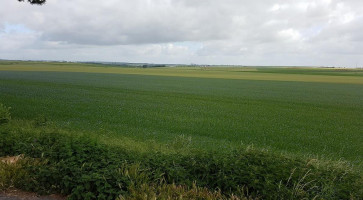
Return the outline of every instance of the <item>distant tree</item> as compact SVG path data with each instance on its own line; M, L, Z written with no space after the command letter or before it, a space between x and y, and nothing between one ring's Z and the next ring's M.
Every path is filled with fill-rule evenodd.
M45 1L47 0L25 0L27 1L31 4L34 4L41 5L47 2ZM26 1L24 0L17 0L20 2Z

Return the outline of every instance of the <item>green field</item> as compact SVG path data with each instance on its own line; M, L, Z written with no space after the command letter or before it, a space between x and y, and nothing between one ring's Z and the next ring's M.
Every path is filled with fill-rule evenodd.
M238 149L250 147L280 155L302 160L317 159L322 162L335 163L342 161L351 166L361 177L363 146L363 70L308 68L298 68L210 67L205 69L196 67L175 67L148 69L104 66L80 64L21 62L0 62L0 102L11 108L12 118L22 120L31 120L44 117L50 122L50 126L97 138L98 142L110 147L126 149L136 152L156 151L165 154L179 153L185 155L195 151L227 153Z

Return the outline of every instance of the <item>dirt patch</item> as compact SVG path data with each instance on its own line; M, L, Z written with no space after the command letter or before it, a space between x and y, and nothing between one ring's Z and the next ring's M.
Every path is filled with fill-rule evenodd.
M13 189L14 190L8 190L4 192L0 192L0 199L3 200L64 200L67 198L62 196L56 195L40 196L35 193L26 192Z

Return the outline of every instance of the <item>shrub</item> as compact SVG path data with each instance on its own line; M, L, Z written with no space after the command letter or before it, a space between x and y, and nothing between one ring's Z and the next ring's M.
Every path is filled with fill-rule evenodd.
M11 118L10 113L10 107L8 107L4 106L6 105L0 104L0 125L6 123L8 123L9 122Z

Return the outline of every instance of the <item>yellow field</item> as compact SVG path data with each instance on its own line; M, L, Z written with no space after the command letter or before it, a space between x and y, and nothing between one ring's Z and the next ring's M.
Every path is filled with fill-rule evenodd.
M134 68L112 67L95 65L79 64L48 63L47 63L18 63L20 64L4 65L0 65L0 71L41 71L74 72L101 73L124 74L150 75L165 76L189 77L208 78L233 79L256 80L286 81L309 82L341 83L358 84L363 84L363 77L359 76L346 76L324 75L294 74L272 73L261 73L263 72L256 73L256 68L240 67L211 67L207 68L195 67L175 67L153 68Z

